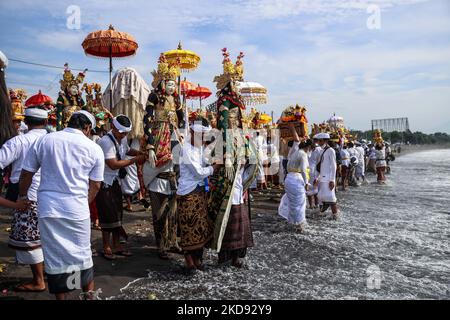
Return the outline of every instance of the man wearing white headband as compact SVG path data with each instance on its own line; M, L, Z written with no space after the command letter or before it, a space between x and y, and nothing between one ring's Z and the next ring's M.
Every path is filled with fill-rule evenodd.
M319 187L318 194L318 199L321 206L321 212L325 212L331 205L332 212L332 216L335 220L338 216L337 203L337 199L335 194L336 184L336 172L337 170L336 153L333 148L330 147L328 143L330 139L330 135L327 133L320 133L315 136L323 150L320 155L318 164L317 165Z
M177 198L177 208L179 217L180 239L180 245L184 252L186 267L188 271L194 271L197 269L202 269L202 260L204 247L213 238L214 224L208 215L207 186L207 178L213 174L220 166L216 164L212 166L208 164L205 157L204 146L205 142L204 135L212 129L206 119L202 118L190 126L190 136L183 145L180 157L180 176L178 181Z
M122 247L120 243L120 237L127 238L126 232L123 228L122 223L123 218L122 193L120 182L127 174L125 168L136 163L142 163L146 160L146 156L138 151L130 148L126 137L133 127L131 121L126 115L119 115L112 120L112 129L97 142L103 150L105 160L104 179L101 189L96 198L96 204L98 212L99 223L102 230L103 244L103 257L109 260L114 260L116 255L127 256L131 256L130 252ZM131 159L126 159L125 156L131 156ZM111 242L111 234L112 236L112 245Z
M318 185L319 184L315 183L319 176L319 174L316 169L317 164L319 161L322 149L318 144L317 133L313 138L313 144L311 152L309 155L308 160L310 171L310 181L309 179L310 186L307 192L308 200L310 209L315 209L319 206L319 201L317 196L318 194Z
M43 259L43 254L41 246L41 241L38 227L37 208L37 192L40 182L40 172L38 171L35 175L31 185L26 196L23 197L22 201L29 201L29 205L27 209L14 211L9 243L10 247L16 250L16 259L19 264L26 265L30 265L33 275L33 280L28 283L20 285L15 289L19 291L41 291L45 290ZM10 180L11 182L8 188L7 198L12 201L16 201L19 193L19 180L24 161L33 143L43 136L47 133L46 128L48 115L46 110L35 108L27 108L25 111L25 122L30 130L25 134L16 136L6 142L0 150L0 168L3 169L11 164L12 168Z
M84 112L80 111L72 114L67 127L61 131L47 134L42 130L42 135L29 150L24 161L19 186L19 197L25 197L35 190L35 179L40 171L40 184L37 194L37 205L39 228L48 283L50 293L55 294L58 300L66 299L67 293L76 289L82 289L85 293L85 297L92 297L94 288L94 273L91 246L91 233L89 204L95 197L100 187L100 183L103 179L104 160L101 148L90 139L91 131L95 124L95 119ZM79 276L79 281L72 280L74 270ZM35 290L43 288L36 286Z

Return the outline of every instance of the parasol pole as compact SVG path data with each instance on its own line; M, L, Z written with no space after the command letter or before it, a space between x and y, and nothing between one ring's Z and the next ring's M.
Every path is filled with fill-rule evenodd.
M110 92L110 112L112 112L113 107L113 103L112 98L113 100L112 87L112 73L113 69L112 62L112 44L110 44L109 51L110 51L109 60L109 74Z

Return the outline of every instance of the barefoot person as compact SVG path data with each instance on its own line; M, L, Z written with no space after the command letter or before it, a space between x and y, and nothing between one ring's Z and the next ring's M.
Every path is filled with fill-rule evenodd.
M358 165L356 167L355 172L355 176L358 181L361 180L364 184L365 180L365 151L360 142L356 141L358 142L355 142L356 147L355 148L357 152Z
M350 155L347 144L344 144L344 145L340 147L341 167L341 186L343 191L346 191L346 189L348 185L348 181L350 166Z
M204 142L203 135L209 132L211 128L205 118L190 127L190 137L187 138L182 148L180 159L180 176L178 181L177 198L177 206L180 231L180 245L184 252L186 267L189 270L202 269L202 260L204 248L212 239L214 227L213 223L208 215L208 207L207 194L205 190L205 179L212 175L219 165L213 166L206 164L203 143Z
M96 125L95 118L86 111L78 111L73 114L68 123L68 127L61 131L45 135L38 140L28 152L23 168L19 185L19 196L24 197L32 184L33 175L41 168L41 180L37 195L39 224L41 239L49 290L59 300L64 300L68 292L77 289L83 289L85 299L91 299L94 295L94 273L90 238L91 234L89 204L95 197L100 187L100 183L103 179L104 161L102 150L97 144L88 138L92 130Z
M306 193L308 189L308 185L309 179L307 170L309 165L307 153L312 144L311 140L300 142L300 139L293 125L291 125L291 131L294 137L294 142L292 150L289 155L287 167L288 173L285 182L285 193L281 200L278 211L279 215L286 219L290 223L294 225L299 232L302 232L306 226L306 218L305 214L306 208Z
M309 183L309 188L307 192L308 201L310 209L317 209L319 204L317 196L318 192L318 184L315 182L318 177L318 173L316 169L317 164L319 161L322 149L318 144L317 135L313 136L313 144L311 147L311 151L308 158L310 178Z
M16 291L33 291L38 292L45 291L43 256L38 226L37 203L37 192L40 181L40 172L37 172L34 176L32 184L27 193L22 200L29 201L29 206L24 209L14 211L9 242L9 247L16 249L16 260L18 264L25 265L30 265L34 279L29 283L23 284L16 287ZM29 129L28 133L22 135L18 135L7 141L0 150L0 167L3 168L11 164L14 167L13 172L22 170L23 162L34 142L47 133L46 127L48 115L47 111L37 108L30 108L25 109L25 122Z
M375 161L377 176L377 182L380 184L384 184L386 180L385 175L386 168L387 164L386 163L386 157L385 148L383 144L384 143L377 143L375 146L376 163Z
M137 150L131 149L128 145L126 137L132 129L132 124L129 118L124 115L119 115L112 120L112 130L99 140L98 144L103 151L105 160L104 175L104 180L96 198L96 202L98 213L100 226L102 231L103 247L103 257L109 260L114 260L116 255L128 257L132 255L128 250L124 249L120 242L120 237L127 238L126 233L122 225L123 213L122 196L122 192L119 180L125 178L125 167L129 166L136 163L145 161L145 156L141 154ZM130 159L125 159L126 155L134 157Z
M317 137L319 144L323 149L317 168L319 175L319 189L318 198L321 205L321 212L324 212L331 206L333 218L337 218L338 214L337 203L337 199L335 194L336 186L336 170L337 172L336 154L333 148L328 145L330 139L330 135L326 133L320 133Z

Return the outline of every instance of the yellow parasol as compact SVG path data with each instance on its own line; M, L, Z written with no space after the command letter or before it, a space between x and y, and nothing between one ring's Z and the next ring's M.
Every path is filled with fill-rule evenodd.
M112 110L112 73L113 68L112 65L112 58L121 58L135 55L138 48L138 44L133 36L125 32L116 31L112 25L110 25L108 30L100 30L89 33L82 43L82 46L86 55L104 58L109 58L110 101L110 110Z
M192 51L183 49L180 41L178 47L178 48L174 50L170 50L164 53L164 57L165 56L168 63L172 65L178 63L179 63L182 72L188 72L191 70L195 70L198 66L201 60L199 55Z

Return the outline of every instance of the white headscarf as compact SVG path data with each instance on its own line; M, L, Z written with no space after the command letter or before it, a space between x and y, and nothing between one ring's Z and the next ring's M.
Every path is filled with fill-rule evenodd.
M121 116L125 117L129 119L127 116L123 115L119 115L119 116L113 118L113 124L117 130L121 133L127 133L131 131L132 129L132 124L130 119L130 127L126 127L122 125L117 121L117 117Z
M5 54L1 51L0 52L0 68L7 68L9 63L9 61Z

